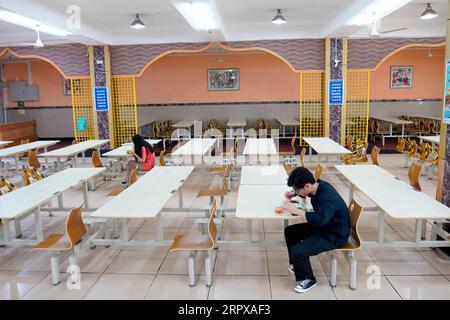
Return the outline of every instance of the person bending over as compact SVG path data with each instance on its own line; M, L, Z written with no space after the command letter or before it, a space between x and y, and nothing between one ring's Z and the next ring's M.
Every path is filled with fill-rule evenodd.
M345 245L349 237L351 228L349 212L346 203L332 185L327 182L320 179L316 181L312 173L307 169L303 167L297 167L290 175L288 179L288 186L293 188L293 191L285 193L286 199L281 207L289 213L303 217L302 223L291 225L285 228L284 233L288 251L290 264L288 268L290 272L295 274L297 284L294 290L300 293L306 292L316 286L317 282L312 269L310 261L310 256L314 256L323 252L339 248ZM297 208L293 199L296 196L303 198L310 196L313 212L306 212Z
M155 155L154 148L140 135L137 134L132 137L134 148L134 152L135 160L128 161L127 168L127 175L126 180L122 183L127 185L131 174L131 170L136 168L141 171L150 171L155 165Z

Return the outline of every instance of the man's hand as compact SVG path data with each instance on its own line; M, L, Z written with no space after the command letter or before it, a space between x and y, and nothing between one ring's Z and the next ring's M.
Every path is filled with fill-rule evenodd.
M284 195L287 200L289 200L297 195L296 194L294 191L289 191L284 194Z
M281 207L283 209L289 213L293 215L304 215L305 213L305 211L301 210L296 207L294 203L292 203L289 201L284 201Z

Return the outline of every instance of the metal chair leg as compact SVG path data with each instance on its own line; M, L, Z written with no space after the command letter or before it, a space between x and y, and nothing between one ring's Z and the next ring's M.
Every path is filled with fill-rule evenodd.
M51 261L50 259L51 265L52 283L54 286L58 285L61 281L60 275L59 264L59 254L55 254L51 256Z
M206 285L208 287L210 287L212 282L212 275L211 256L211 252L209 249L206 257L205 260L205 267Z
M331 277L330 281L331 287L336 287L337 277L337 260L335 254L336 253L332 253L331 268Z
M352 251L349 252L350 266L350 281L349 285L352 290L356 290L356 286L357 268L357 262L354 256L354 252Z
M194 263L195 259L195 252L192 252L188 259L188 268L189 282L189 286L191 287L195 286L195 267Z

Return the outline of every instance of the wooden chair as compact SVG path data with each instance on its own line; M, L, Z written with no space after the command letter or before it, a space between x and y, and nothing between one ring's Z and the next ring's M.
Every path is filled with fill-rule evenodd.
M137 170L136 168L131 170L129 179L128 184L129 187L137 181ZM118 187L110 192L107 196L116 196L118 195L125 190L124 188L120 187Z
M72 141L72 145L76 144L79 142L77 141L79 140L75 139L73 140Z
M83 204L79 208L72 209L66 221L65 230L65 234L53 234L35 246L32 250L50 251L55 253L51 258L51 265L52 281L53 285L57 285L61 282L60 278L59 261L60 254L67 252L72 252L69 258L70 265L76 265L76 254L78 247L82 242L83 238L87 233L87 230L82 218L82 211L81 211Z
M337 260L335 255L335 251L345 251L350 264L350 273L349 286L352 290L356 290L357 265L357 261L355 260L354 253L357 250L361 248L361 239L359 235L358 228L359 219L362 211L362 207L353 199L352 199L349 205L349 209L351 229L349 238L346 244L341 248L337 249L332 252L331 269L331 279L330 283L332 287L336 287L337 269Z
M303 168L304 166L304 158L306 153L306 149L307 148L303 147L300 153L300 161Z
M358 146L355 154L354 154L350 157L344 159L344 163L348 165L351 164L363 163L368 162L367 154L366 153L367 143L363 144Z
M421 187L419 181L420 174L422 166L412 163L408 171L408 178L411 186L416 189L420 191L421 191Z
M36 170L39 170L41 167L41 165L38 159L37 155L37 151L35 148L34 150L30 150L28 154L28 160L27 158L28 165Z
M226 169L220 176L222 181L221 186L220 188L204 188L200 189L197 195L197 198L205 197L209 197L210 199L210 203L211 205L214 201L215 196L216 197L220 197L221 203L220 202L221 208L220 206L219 211L223 211L225 203L224 204L224 199L228 192L230 188L229 187L229 183L227 175L231 169L228 165Z
M163 150L160 153L159 158L159 162L160 166L168 166L179 165L179 163L175 161L175 159L170 158L166 158L170 156L171 155L165 152L167 151Z
M189 287L195 286L195 265L194 265L196 253L200 251L206 251L207 253L205 260L206 286L210 287L212 283L212 255L213 253L217 235L217 228L214 221L216 213L216 203L214 200L209 213L208 228L208 234L181 234L177 235L169 249L169 253L177 251L191 251L188 261Z
M28 168L27 168L22 171L22 174L24 186L27 186L42 179L43 179L42 175L35 169L32 167Z
M417 151L418 153L418 146L415 140L411 139L408 142L408 150L406 154L405 152L405 167L409 166L408 165L408 161L411 160L419 158L418 157Z
M95 168L105 168L107 169L106 172L102 173L106 180L110 180L112 176L116 176L118 174L111 172L113 166L112 162L107 163L109 164L104 165L100 157L100 153L98 150L94 150L92 153L92 158L91 156L92 163Z
M316 168L315 171L314 176L316 180L319 180L321 178L324 168L320 163Z
M396 147L396 151L401 153L405 153L405 149L406 141L403 137L398 137L398 142Z
M0 196L7 193L11 192L17 189L14 184L11 183L7 178L3 177L1 177L0 180Z
M379 166L378 157L378 156L380 152L380 148L379 148L376 146L375 145L372 149L371 154L371 158L373 165L375 165Z

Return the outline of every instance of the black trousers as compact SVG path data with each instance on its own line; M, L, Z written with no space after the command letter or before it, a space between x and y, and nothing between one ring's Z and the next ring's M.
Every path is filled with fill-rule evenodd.
M324 252L338 248L336 244L324 236L319 234L315 231L314 227L307 223L297 224L286 227L284 231L289 257L289 261L294 267L296 281L301 281L307 278L314 279L315 280L309 257L317 255Z

